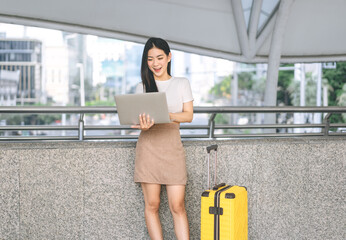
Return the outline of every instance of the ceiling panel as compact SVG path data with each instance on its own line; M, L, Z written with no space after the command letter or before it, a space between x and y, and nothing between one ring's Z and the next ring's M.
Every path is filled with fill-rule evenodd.
M149 36L157 36L167 39L171 44L173 48L211 56L246 62L266 62L270 51L271 38L272 34L268 34L263 44L253 58L249 59L244 57L239 43L237 23L233 14L232 5L236 0L193 0L189 1L181 0L105 0L101 1L93 0L76 0L72 1L64 0L55 1L39 0L0 0L0 22L23 24L98 35L143 43ZM295 0L292 6L285 32L282 47L282 61L291 58L298 61L304 61L332 59L346 59L346 29L344 25L346 21L346 0ZM253 45L248 47L253 49Z

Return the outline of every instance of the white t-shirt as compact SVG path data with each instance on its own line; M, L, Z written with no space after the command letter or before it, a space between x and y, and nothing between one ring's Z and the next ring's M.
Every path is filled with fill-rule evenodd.
M181 77L173 77L168 80L164 81L155 81L159 92L165 92L166 94L167 101L168 107L168 111L172 113L178 113L183 111L183 103L189 102L194 100L192 94L191 87L189 82L188 79ZM139 83L136 88L135 94L136 93L146 93L143 89L143 84Z

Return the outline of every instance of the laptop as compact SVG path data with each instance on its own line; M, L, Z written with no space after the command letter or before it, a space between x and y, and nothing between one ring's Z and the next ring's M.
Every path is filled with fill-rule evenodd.
M150 115L150 119L154 119L154 124L165 123L170 123L166 94L163 92L156 92L152 93L130 94L116 95L115 98L116 105L120 123L122 125L134 125L139 124L139 115L144 113Z

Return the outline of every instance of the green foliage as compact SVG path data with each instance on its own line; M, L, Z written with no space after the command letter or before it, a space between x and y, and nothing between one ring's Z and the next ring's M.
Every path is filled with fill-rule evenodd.
M229 122L229 116L228 116L225 114L217 114L215 118L215 124L228 124Z
M323 69L323 85L328 87L329 92L328 101L328 106L346 106L346 62L337 62L336 69ZM300 82L294 80L294 70L285 70L283 71L279 71L278 80L278 84L277 101L278 105L293 106L300 106ZM256 79L254 72L242 72L238 74L238 84L239 90L247 91L247 97L251 96L257 99L262 96L257 93L264 93L266 78ZM317 78L312 75L312 73L307 73L305 81L305 102L306 106L316 106ZM232 75L228 75L208 92L216 98L225 98L230 99ZM331 118L331 123L346 122L346 117L339 114L333 114ZM218 124L227 123L228 119L217 115ZM286 64L285 66L295 66L292 64Z
M6 125L20 125L24 122L24 125L48 125L56 121L61 119L61 115L57 114L52 114L48 115L44 114L35 114L31 115L25 114L20 115L16 114L6 114L3 116L0 115L1 119L7 120L6 121Z
M253 81L253 83L251 87L251 90L264 96L264 94L266 83L266 78L264 77L257 79Z
M329 93L328 101L328 105L331 106L335 106L339 105L337 100L343 93L343 87L346 82L346 62L337 62L336 65L336 69L323 69L323 78L327 79L330 86L332 87L333 91Z
M254 81L254 72L242 72L238 74L238 86L240 90L245 90L252 89L252 88Z
M342 92L340 95L339 97L338 95L337 102L340 107L341 106L346 106L346 83L343 85Z
M346 106L346 83L345 82L342 89L342 93L341 93L339 97L338 95L337 102L340 107L341 106ZM342 117L345 123L346 121L346 113L344 113L343 112Z
M7 125L20 125L24 122L24 125L47 125L61 119L61 114L48 114L50 115L44 114L20 114L22 115L16 114L5 114L1 115L0 113L0 118L1 120L5 120ZM30 106L40 106L44 107L46 106L50 106L50 104L46 104L39 103L32 105L31 103Z
M115 101L113 100L114 101L108 100L104 101L98 100L92 100L94 101L90 101L86 102L86 106L115 106Z
M20 125L22 120L22 117L18 115L10 114L0 114L0 118L1 120L5 120L6 121L6 125Z
M231 80L232 76L230 75L226 77L225 77L222 81L216 84L215 85L212 89L208 92L216 97L224 97L230 99L231 95L230 93L231 85Z
M312 73L306 73L305 80L305 105L308 106L316 106L316 98L317 82L317 78L312 76ZM288 87L288 91L292 100L293 105L296 106L300 106L300 81L292 81Z
M222 81L214 85L214 87L208 92L218 98L222 98L222 97L230 99L231 97L231 87L232 75L228 75L230 76L225 77ZM238 86L239 90L247 90L251 89L254 85L254 73L252 72L242 72L238 74Z
M279 71L278 79L277 98L277 105L284 104L285 106L289 106L292 104L292 100L291 95L289 91L289 87L292 83L293 78L294 80L294 71L284 70L286 71Z
M345 88L346 80L346 62L337 62L336 65L336 69L323 69L323 78L327 79L329 85L332 90L333 91L329 91L328 101L328 105L331 106L346 106L346 102L344 100L346 93L346 86ZM331 123L344 122L346 122L346 116L339 115L334 113L331 117Z

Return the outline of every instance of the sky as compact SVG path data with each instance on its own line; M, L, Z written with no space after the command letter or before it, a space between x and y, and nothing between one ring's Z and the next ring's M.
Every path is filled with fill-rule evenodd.
M25 37L25 31L27 37L35 39L40 40L48 44L53 46L56 45L62 45L63 43L62 32L58 30L47 29L34 27L25 27L20 25L8 24L0 23L0 32L6 32L6 37L9 38L21 38Z

